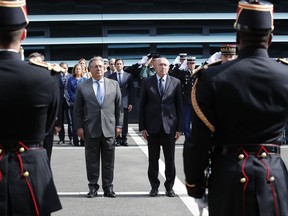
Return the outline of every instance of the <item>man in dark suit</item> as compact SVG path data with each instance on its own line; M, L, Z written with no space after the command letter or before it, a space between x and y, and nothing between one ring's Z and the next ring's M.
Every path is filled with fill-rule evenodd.
M104 60L100 57L93 57L89 63L89 67L92 77L79 84L74 105L74 121L78 136L85 141L86 170L89 183L88 186L90 191L87 195L89 199L97 196L97 192L99 188L98 182L100 166L100 159L101 157L102 171L102 187L104 192L104 196L114 198L115 194L113 190L114 164L115 150L115 135L118 136L122 131L123 115L123 111L121 103L121 93L118 82L104 77Z
M210 216L251 216L269 215L288 216L288 179L287 170L280 156L280 146L283 141L283 132L288 120L288 68L269 58L268 48L272 41L273 21L273 5L265 1L240 1L236 21L234 25L237 32L236 39L239 51L237 59L198 72L198 78L195 82L192 92L192 102L194 110L192 117L193 128L190 138L184 145L184 169L188 194L197 199L198 204L205 191L206 182L208 184L208 204ZM210 163L211 171L208 181L205 180L204 171Z
M116 73L115 61L116 59L115 58L111 58L109 61L109 67L108 72L107 70L104 74L104 77L108 78L109 76L110 75L114 73L115 71Z
M116 59L115 62L116 72L111 74L108 78L118 81L121 91L122 99L122 103L124 111L124 117L121 137L116 137L116 145L121 145L126 146L128 145L127 141L128 127L128 113L132 111L134 103L134 92L133 79L132 75L124 71L123 72L124 65L124 61L121 59Z
M60 113L61 117L60 125L61 129L58 134L59 139L58 144L65 143L65 133L64 120L66 116L66 119L68 128L67 129L69 141L70 144L72 144L72 138L73 134L72 127L72 119L69 110L69 95L67 90L67 86L68 80L73 75L69 73L68 72L68 64L65 62L61 62L60 65L64 70L64 72L60 73L59 77L60 97L60 102L61 106Z
M39 215L48 216L53 212L62 209L53 180L46 151L42 145L45 135L52 127L56 118L59 95L58 79L53 72L44 67L30 64L21 60L21 43L26 37L26 28L28 21L25 6L25 1L0 1L0 72L1 76L0 83L0 105L1 109L0 118L0 177L0 215Z
M171 197L175 196L173 189L175 178L175 142L180 136L183 129L182 98L181 84L179 79L172 77L168 75L169 67L169 61L165 58L160 57L155 61L156 69L156 74L145 79L142 82L139 107L139 131L141 131L143 136L148 142L149 165L148 168L148 177L152 188L149 194L151 196L157 196L160 183L158 178L159 166L158 162L160 154L160 146L162 145L165 161L165 172L166 180L164 184L167 196Z

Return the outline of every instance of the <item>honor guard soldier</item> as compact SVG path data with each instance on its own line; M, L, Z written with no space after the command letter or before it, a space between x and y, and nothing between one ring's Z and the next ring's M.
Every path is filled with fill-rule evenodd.
M53 212L62 209L53 180L46 151L42 146L42 142L46 134L54 124L57 111L59 95L59 82L53 71L54 69L59 70L52 65L47 64L37 65L30 64L21 60L21 43L26 37L26 27L28 23L25 0L9 1L0 0L0 72L1 76L0 83L0 105L1 109L0 120L0 191L0 216L24 215L28 216L48 216Z
M283 140L283 144L288 144L288 125L287 123L283 134L283 138L284 138ZM287 66L288 66L288 63L287 59L283 58L277 58L276 61Z
M191 93L193 82L193 75L196 64L196 57L190 56L182 63L182 64L179 69L173 70L173 71L170 75L175 77L177 78L181 81L182 91L183 114L184 126L184 131L185 139L189 139L188 138L190 134L191 125L192 109L191 97Z
M186 59L187 61L187 53L179 53L179 54L175 59L173 63L169 65L171 66L169 66L170 68L169 73L173 73L173 71L179 69L182 64Z
M192 90L192 103L193 107L192 122L192 132L190 138L184 145L184 169L188 194L196 199L201 207L203 203L202 198L205 192L205 187L208 181L208 207L210 216L288 216L288 173L280 154L280 146L283 141L283 132L288 120L288 67L269 58L268 48L272 41L273 21L273 4L266 1L239 1L237 17L234 25L238 50L238 58L217 66L200 70ZM206 182L204 171L209 164L211 171Z
M225 62L233 60L237 58L236 52L237 49L235 44L222 44L220 47L220 52L217 52L212 55L204 64L210 64L214 63L221 64L225 63Z

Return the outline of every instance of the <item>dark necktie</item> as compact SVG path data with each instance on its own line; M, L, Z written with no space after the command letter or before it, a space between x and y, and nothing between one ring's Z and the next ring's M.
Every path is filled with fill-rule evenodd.
M118 80L120 87L122 85L121 74L122 73L118 73Z
M159 90L161 97L163 96L164 92L163 84L162 83L163 79L161 77L159 80L159 85L158 83L159 89Z

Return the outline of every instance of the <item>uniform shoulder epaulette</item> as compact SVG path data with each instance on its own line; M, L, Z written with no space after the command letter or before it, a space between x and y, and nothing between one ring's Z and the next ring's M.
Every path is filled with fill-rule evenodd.
M288 65L288 61L284 58L277 58L276 61L286 65Z
M220 59L212 63L208 64L204 64L198 67L193 71L193 75L194 75L198 73L203 69L208 69L209 67L218 65L222 64L222 60Z
M206 70L208 67L215 66L219 65L223 63L223 61L224 60L220 59L218 60L217 60L209 64L206 64L203 66Z
M30 59L29 62L30 64L45 68L51 71L58 73L65 72L65 69L61 67L61 66L57 64L53 64L46 62L39 62L32 59Z

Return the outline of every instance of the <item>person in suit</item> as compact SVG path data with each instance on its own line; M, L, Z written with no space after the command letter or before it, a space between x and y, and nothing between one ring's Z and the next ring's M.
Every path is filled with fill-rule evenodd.
M124 61L121 59L116 59L115 62L115 66L117 71L109 76L108 78L118 81L120 87L122 98L122 104L124 112L124 116L122 129L122 133L120 136L116 137L116 145L119 146L119 145L128 146L127 140L128 128L128 113L132 111L134 103L134 92L133 79L132 75L124 71L123 72L124 65Z
M102 171L102 186L105 197L115 198L115 194L113 190L114 165L115 149L115 135L117 136L122 132L123 116L123 111L121 101L121 92L118 82L104 77L104 60L100 57L93 57L89 63L89 70L91 71L92 77L79 85L76 93L76 97L74 107L74 120L77 133L80 138L85 140L85 148L86 168L88 180L89 194L88 192L87 197L92 198L96 196L99 188L98 182L100 166L100 159L101 157Z
M66 119L68 127L67 131L70 144L72 144L73 131L72 126L72 120L70 112L69 103L69 96L67 88L68 80L68 79L73 76L68 72L68 64L65 62L61 62L60 65L64 70L64 72L60 73L59 79L60 95L60 101L61 107L60 112L62 117L60 123L61 129L58 134L59 139L58 144L65 143L65 136L64 119L66 116Z
M184 145L184 169L188 194L200 201L205 192L205 188L208 182L208 207L210 216L251 216L261 216L265 215L274 216L288 216L288 173L280 154L280 146L283 141L283 132L288 120L288 68L269 58L268 49L272 41L273 21L273 4L266 1L240 1L238 5L238 11L235 24L237 45L239 50L237 59L209 68L200 70L192 91L192 99L193 109L192 122L193 126L190 138ZM207 180L204 172L208 167L211 171Z
M160 146L162 145L165 161L165 172L166 180L164 184L166 191L166 195L170 197L174 197L175 193L173 189L175 178L175 142L180 136L183 130L182 98L181 83L179 79L172 77L168 75L169 67L169 62L166 58L160 57L155 61L156 69L156 74L143 80L141 88L139 107L139 130L148 142L148 151L149 157L148 176L151 187L150 196L157 196L160 183L158 178L159 166L158 162L160 154Z
M49 162L46 151L42 145L45 135L53 126L55 121L59 99L59 94L58 79L54 74L57 69L53 66L48 69L47 64L37 65L30 63L21 60L21 43L26 37L26 28L28 21L24 0L12 1L4 1L0 0L0 72L1 76L0 83L0 107L1 105L0 137L0 215L6 216L17 215L35 215L48 216L53 212L60 210L62 207L55 187Z
M115 61L116 59L115 58L111 58L109 61L109 67L108 72L107 70L104 74L104 77L108 78L109 76L110 75L114 73L115 71L116 73Z

